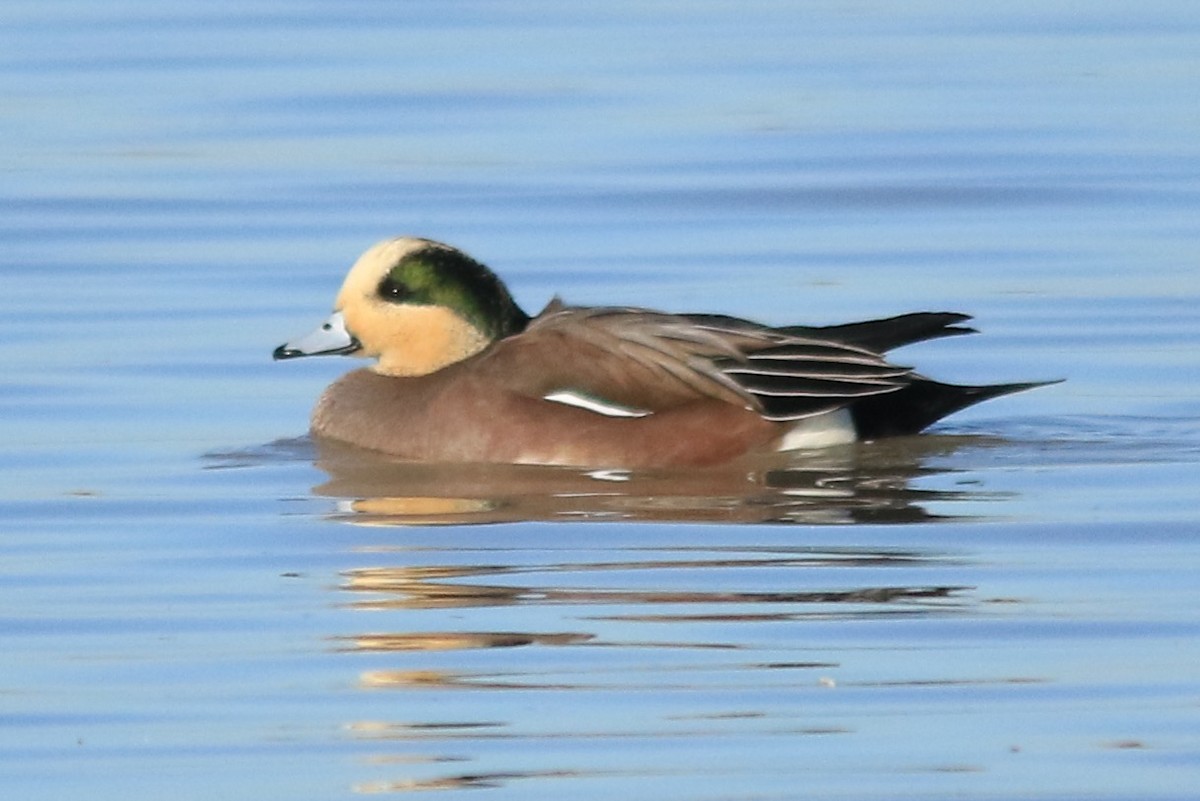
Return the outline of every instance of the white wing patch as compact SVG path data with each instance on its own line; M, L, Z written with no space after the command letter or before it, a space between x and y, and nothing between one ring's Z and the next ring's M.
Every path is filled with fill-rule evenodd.
M630 407L570 391L564 390L546 395L544 399L550 401L578 407L611 417L643 417L652 413L646 410Z

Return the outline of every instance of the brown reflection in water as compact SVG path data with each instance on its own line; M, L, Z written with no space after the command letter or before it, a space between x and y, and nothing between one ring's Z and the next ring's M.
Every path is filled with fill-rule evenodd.
M513 780L538 778L570 778L588 775L581 772L571 771L537 771L519 772L515 771L456 775L440 777L424 780L407 780L391 782L382 782L362 783L354 786L353 791L364 794L390 793L456 789L480 789L500 787Z
M704 686L756 687L765 682L822 692L837 685L823 674L839 664L739 637L739 623L842 619L862 620L958 613L976 602L965 585L928 582L927 568L957 566L957 557L917 550L737 543L715 537L651 547L619 547L609 559L571 559L569 547L506 559L506 549L490 545L475 553L449 545L442 554L426 542L417 554L399 531L356 551L376 563L344 571L340 595L347 610L397 613L360 617L396 626L331 638L333 651L363 655L374 663L358 667L358 688L398 700L381 702L400 715L439 713L419 700L449 693L478 693L469 709L503 708L510 693L549 692L566 699L579 692L689 693ZM974 488L932 492L911 485L940 472L926 466L932 458L964 445L964 438L926 438L743 463L718 470L634 473L539 467L408 464L321 442L319 466L331 477L317 492L343 499L341 520L355 525L383 527L541 520L690 521L750 523L907 523L937 519L925 506L934 501L982 497ZM387 793L498 787L525 779L584 776L555 763L527 773L503 762L486 761L436 776L437 764L462 759L444 748L477 755L484 741L583 738L712 738L739 732L738 721L761 721L760 732L820 736L849 733L850 729L756 708L698 709L694 714L654 717L591 731L531 728L510 720L359 721L349 727L355 738L389 744L398 752L372 756L372 764L401 766L410 775L354 785L359 793ZM468 610L569 606L545 632L490 626ZM536 654L509 657L513 649L636 649L643 658L631 661L560 652L543 662ZM707 654L695 660L651 656L683 650ZM644 635L644 625L668 624L669 636Z
M504 724L492 721L403 723L379 721L357 721L347 726L347 730L362 739L429 739L441 736L467 733L476 734L481 731L502 728ZM398 757L389 755L372 757L372 761L381 761L396 762ZM420 757L420 761L451 761L448 757L425 757ZM407 761L416 761L417 757L399 757Z
M561 645L574 644L590 640L593 635L576 633L544 634L507 632L429 632L402 634L366 634L342 639L350 644L343 650L368 651L438 651L482 648L515 647L537 644L548 645Z
M365 525L431 525L546 520L614 520L836 524L843 523L911 523L935 519L923 505L934 501L980 497L978 490L932 491L911 487L912 480L945 472L928 466L931 459L986 440L976 437L927 435L802 453L760 455L713 469L627 471L531 466L463 464L424 464L404 462L330 441L317 440L317 466L329 475L329 480L313 490L318 494L345 499L341 509L348 520Z
M880 567L949 562L930 556L848 551L841 553L779 555L750 559L669 560L619 561L603 563L560 563L531 567L499 566L420 566L368 567L346 571L342 590L375 596L350 602L350 607L366 610L486 607L526 604L618 605L741 604L834 604L840 608L813 613L755 613L754 617L776 619L806 617L877 616L904 614L905 610L880 606L901 602L913 613L952 609L960 593L972 588L958 585L911 586L870 586L831 590L795 591L727 591L587 588L515 584L501 585L442 581L469 576L565 573L575 578L596 571L667 571L683 569L713 571L746 568ZM431 641L401 639L408 650L524 644L567 644L547 637L587 638L588 634L548 635L503 632L490 634L498 640L466 646L479 634L437 633ZM744 612L704 616L708 619L748 619ZM844 609L848 605L864 605L869 608ZM661 616L638 615L638 620Z
M443 583L438 579L465 577L509 572L508 568L501 566L434 566L359 567L346 573L343 590L395 596L354 602L352 606L363 609L407 608L420 609L485 607L510 605L521 602L530 591L526 588L500 585Z
M362 672L358 685L365 689L437 689L512 690L516 689L561 690L581 690L584 685L576 683L571 684L538 682L522 676L520 681L502 679L496 676L448 670L401 670L379 669Z

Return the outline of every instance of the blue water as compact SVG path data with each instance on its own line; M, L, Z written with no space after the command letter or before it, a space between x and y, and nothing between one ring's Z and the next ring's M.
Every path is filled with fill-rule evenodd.
M1200 774L1200 507L1195 476L1200 456L1200 117L1192 100L1200 73L1200 14L1188 2L968 5L949 3L612 3L589 7L537 2L97 3L8 2L0 14L0 265L9 311L0 320L0 785L4 798L326 798L425 790L477 798L814 799L1192 799ZM317 447L305 435L309 409L324 385L353 365L343 358L271 364L271 349L324 318L347 265L373 241L404 232L448 240L495 267L530 312L551 299L730 313L776 323L835 322L923 309L969 311L983 333L902 350L899 359L960 383L1067 378L1065 383L972 408L919 439L831 451L759 477L405 466Z

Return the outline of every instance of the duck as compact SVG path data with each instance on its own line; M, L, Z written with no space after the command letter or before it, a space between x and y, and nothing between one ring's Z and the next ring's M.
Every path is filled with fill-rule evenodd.
M1054 382L957 385L936 381L888 360L884 354L903 345L977 332L965 324L971 316L952 312L918 312L842 325L777 327L723 314L666 312L631 306L570 306L556 296L536 317L525 313L493 270L455 247L430 239L402 236L374 244L350 267L327 320L314 331L278 346L272 356L277 360L326 355L366 356L373 363L341 376L322 393L311 415L311 435L406 460L423 462L529 464L623 469L701 467L732 463L748 454L801 451L918 433L948 415L979 402Z

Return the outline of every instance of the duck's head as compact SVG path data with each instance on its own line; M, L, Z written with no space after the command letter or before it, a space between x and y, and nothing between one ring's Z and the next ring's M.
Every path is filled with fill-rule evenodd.
M381 242L368 249L351 268L335 300L334 312L324 324L310 334L285 343L273 351L275 360L317 355L343 354L378 358L375 370L386 375L413 376L428 374L483 350L493 341L521 331L530 319L515 303L503 283L490 269L455 248L430 240L402 237Z

